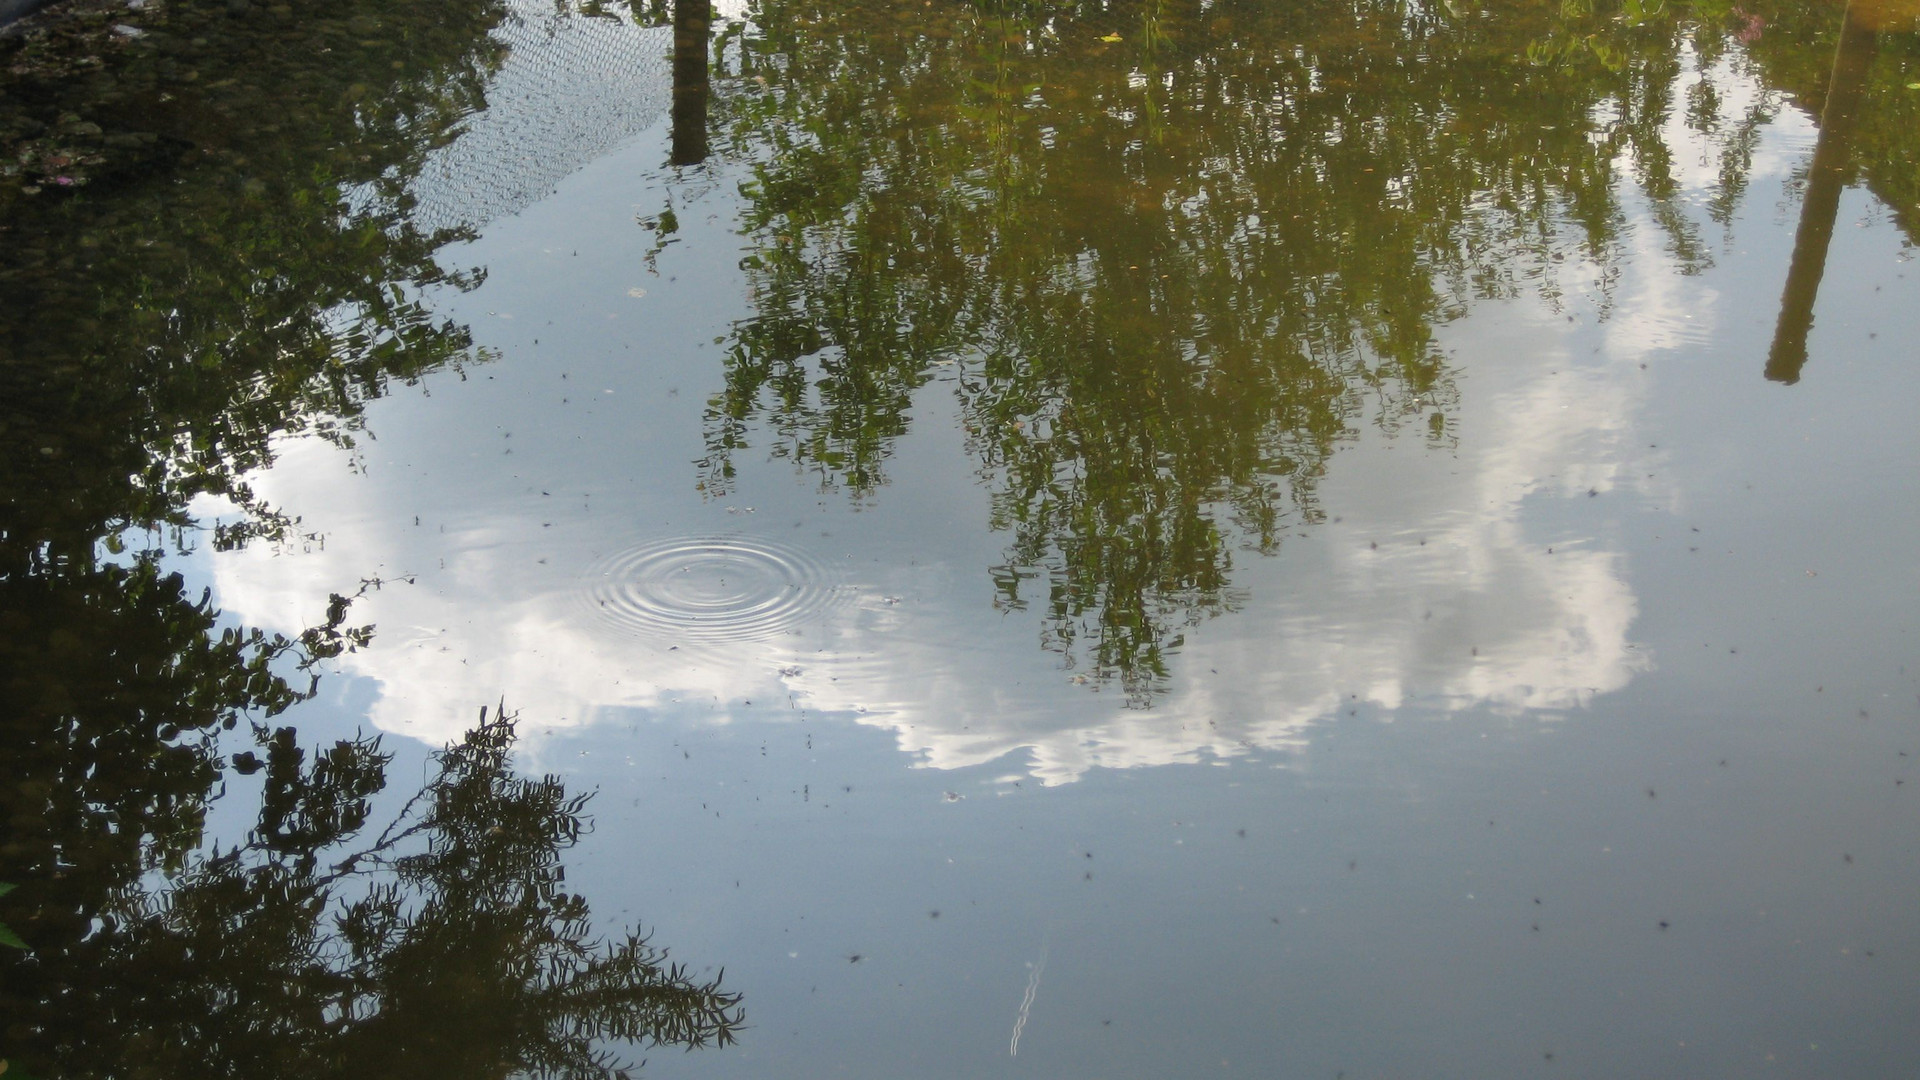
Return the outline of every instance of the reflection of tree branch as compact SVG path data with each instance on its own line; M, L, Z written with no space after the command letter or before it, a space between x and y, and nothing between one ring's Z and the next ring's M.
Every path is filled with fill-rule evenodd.
M478 727L434 756L434 772L372 843L317 873L323 854L350 843L367 823L369 800L383 788L389 759L375 738L342 741L308 758L289 729L260 733L268 750L260 825L246 845L191 861L160 891L130 890L105 914L101 929L75 943L50 942L27 961L38 966L33 983L65 986L58 998L36 1001L9 1020L41 1029L54 1009L102 1026L94 1038L61 1042L16 1062L43 1074L78 1078L122 1075L130 1064L165 1075L324 1077L359 1075L625 1077L627 1067L607 1045L727 1045L741 1025L740 995L720 989L724 974L700 979L638 932L607 942L593 938L585 899L566 891L560 854L584 833L586 796L570 795L556 777L521 778L509 766L515 735L512 716L484 711Z

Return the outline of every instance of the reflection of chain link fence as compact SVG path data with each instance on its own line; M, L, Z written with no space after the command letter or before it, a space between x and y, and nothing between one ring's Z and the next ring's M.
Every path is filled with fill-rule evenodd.
M672 28L638 26L625 11L591 16L557 10L536 0L514 0L509 15L493 33L510 51L486 90L487 108L470 116L454 141L431 152L410 188L417 202L411 221L423 231L467 227L477 230L545 198L558 182L626 142L666 115L671 96Z

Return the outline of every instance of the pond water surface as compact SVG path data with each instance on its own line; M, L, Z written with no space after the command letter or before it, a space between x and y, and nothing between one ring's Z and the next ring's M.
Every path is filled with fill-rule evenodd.
M7 661L16 696L1 915L33 948L10 962L13 1058L39 1076L120 1075L150 1037L236 1047L232 1076L283 1043L373 1072L567 1073L521 1043L451 1066L463 1024L566 1026L658 1077L1111 1077L1900 1076L1920 1072L1920 267L1920 10L1907 3L1489 3L760 0L675 26L668 10L433 2L318 13L168 3L127 27L83 89L15 70L4 261ZM604 937L643 927L710 1011L635 1030L540 1012L522 996L429 990L488 934L464 923L348 990L315 974L373 931L314 923L308 997L222 984L176 1021L148 1007L252 962L208 952L169 882L280 880L309 900L380 896L315 873L401 807L429 757L496 704L519 716L511 757L483 761L499 791L546 776L591 799L578 837L559 794L504 887L460 901L473 873L394 863L424 912L538 899ZM389 786L252 767L284 725L309 749L380 732ZM513 821L447 812L410 840L424 859L513 833ZM57 1004L88 984L93 1017Z

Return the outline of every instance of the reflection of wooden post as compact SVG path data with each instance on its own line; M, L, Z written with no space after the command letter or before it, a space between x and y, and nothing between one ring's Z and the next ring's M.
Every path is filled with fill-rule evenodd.
M1766 378L1789 384L1796 382L1807 357L1807 340L1813 321L1813 311L1837 217L1838 203L1850 170L1850 138L1864 90L1865 77L1876 46L1877 34L1854 12L1855 3L1848 4L1827 91L1777 328L1765 371Z
M709 90L709 60L708 51L712 0L674 0L673 96L670 164L691 165L702 163L708 155L707 117Z

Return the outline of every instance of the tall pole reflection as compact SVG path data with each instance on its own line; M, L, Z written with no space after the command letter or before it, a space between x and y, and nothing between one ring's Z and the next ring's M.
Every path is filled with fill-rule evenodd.
M709 154L707 127L709 92L709 59L708 52L711 16L711 0L676 0L674 8L673 93L671 124L671 165L692 165L702 163Z
M1859 3L1848 3L1828 88L1776 332L1765 370L1768 379L1788 384L1796 383L1807 358L1807 345L1817 295L1836 221L1839 199L1851 171L1850 140L1864 92L1865 77L1876 48L1877 33L1856 9Z

